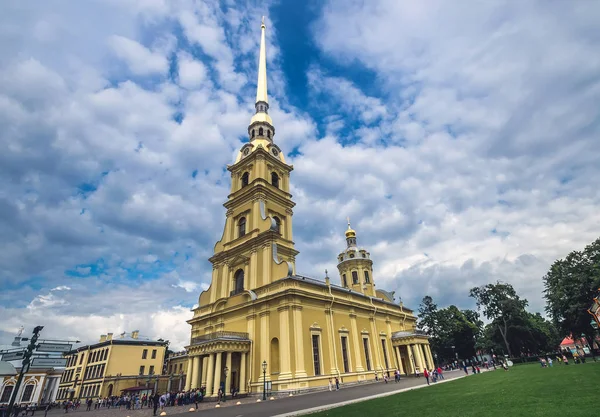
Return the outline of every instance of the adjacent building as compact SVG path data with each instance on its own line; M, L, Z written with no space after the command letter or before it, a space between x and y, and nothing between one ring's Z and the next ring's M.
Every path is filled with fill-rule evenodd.
M266 66L265 27L264 21L261 27L258 80L254 115L247 130L249 141L242 146L233 165L227 167L231 175L231 191L225 204L226 214L223 235L214 248L211 286L200 295L198 305L191 320L191 338L187 351L186 390L204 386L208 396L216 396L220 386L228 393L234 390L243 393L262 391L265 384L275 391L297 390L326 386L331 377L339 377L344 383L355 383L398 370L407 375L434 365L427 337L415 330L416 318L413 311L394 301L393 294L377 288L370 252L357 246L357 232L348 225L345 248L338 257L339 284L334 284L328 276L318 279L297 274L295 264L298 253L294 246L292 225L294 204L290 190L292 166L287 163L283 151L275 142L276 129L269 113Z
M155 340L140 336L138 330L130 333L124 333L114 338L112 332L101 336L98 343L79 347L66 354L67 364L60 381L57 399L62 400L82 399L114 396L127 389L143 386L150 390L154 389L151 383L158 384L158 375L162 374L168 342L161 339Z
M33 368L24 374L23 380L16 397L15 404L45 404L54 402L57 396L60 378L64 369L46 368ZM19 369L9 362L0 362L0 404L8 404L15 389L18 376Z
M29 369L24 375L23 380L16 395L15 404L45 404L55 402L58 392L59 381L64 370L62 367L38 366L34 360ZM8 404L17 384L18 375L21 369L22 363L22 359L8 361L0 360L0 405ZM0 345L0 353L5 360L5 353L21 351L26 347L22 345L21 338L22 328L11 345ZM43 352L34 352L45 357L60 357L55 354Z

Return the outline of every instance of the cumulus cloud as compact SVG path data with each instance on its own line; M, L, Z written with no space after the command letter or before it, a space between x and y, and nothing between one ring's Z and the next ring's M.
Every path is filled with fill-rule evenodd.
M164 74L168 68L168 62L165 56L160 53L154 52L150 50L134 40L123 37L123 36L114 35L109 39L109 43L115 55L127 63L130 70L136 75L147 75L155 73Z
M600 230L600 197L592 179L599 177L599 134L600 66L594 33L600 11L594 3L580 3L569 8L557 2L476 2L459 10L442 1L398 2L380 0L369 2L328 2L310 29L321 60L311 58L305 68L307 103L294 99L281 63L291 56L278 45L278 33L287 30L268 19L270 111L277 129L276 140L293 164L294 228L298 272L322 278L326 268L334 278L336 256L345 246L343 233L347 215L375 262L375 282L414 308L425 294L466 308L474 305L466 298L469 287L500 279L513 283L537 311L542 309L540 277L552 261L598 237ZM188 344L190 311L211 279L212 268L207 260L222 231L230 179L225 168L240 147L253 110L261 8L240 1L225 10L215 2L108 1L78 7L51 0L30 10L23 1L12 3L0 17L0 126L0 245L0 339L9 341L19 327L43 324L46 336L95 341L101 333L140 330L145 336L168 339L176 349Z

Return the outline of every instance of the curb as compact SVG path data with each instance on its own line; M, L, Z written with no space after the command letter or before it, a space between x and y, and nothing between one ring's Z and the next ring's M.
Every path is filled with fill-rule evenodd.
M428 386L427 384L399 389L392 391L359 398L316 407L275 415L271 417L293 417L306 415L339 407L379 398L382 398L400 393L424 388ZM453 381L467 377L467 375L462 375L451 379L439 381L434 384L436 385ZM482 370L482 374L487 371ZM469 374L470 377L473 374Z

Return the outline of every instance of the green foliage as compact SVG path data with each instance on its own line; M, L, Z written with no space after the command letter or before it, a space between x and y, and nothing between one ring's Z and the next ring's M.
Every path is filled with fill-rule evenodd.
M430 296L425 296L419 308L419 319L418 328L426 332L430 337L430 344L433 351L437 353L440 360L453 360L456 352L462 358L472 358L475 354L475 340L479 337L483 324L479 318L479 314L475 311L467 310L463 312L453 305L443 309L439 310L433 300Z
M482 309L485 317L489 319L499 332L503 340L506 350L511 358L513 355L509 340L512 332L519 323L523 323L525 313L525 308L528 304L527 300L520 298L517 294L512 285L498 281L496 284L489 284L479 287L475 287L470 290L470 297L475 298L478 309Z
M587 311L592 304L592 300L600 286L600 238L590 244L582 251L573 251L564 258L554 262L547 273L543 278L545 288L544 295L547 303L546 310L559 330L561 336L578 335L584 334L590 343L593 337L593 330L590 325L591 317Z

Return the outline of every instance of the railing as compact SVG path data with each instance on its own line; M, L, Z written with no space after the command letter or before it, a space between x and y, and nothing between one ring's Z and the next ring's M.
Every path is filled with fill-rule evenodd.
M219 331L211 333L194 337L190 340L192 345L204 343L214 340L222 339L237 340L249 340L249 334L242 332Z

